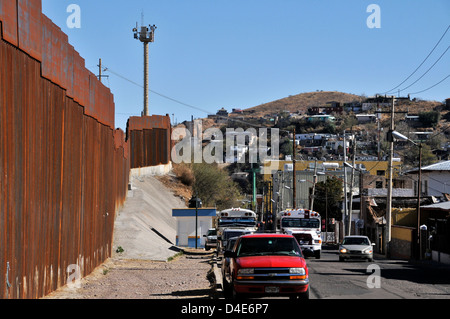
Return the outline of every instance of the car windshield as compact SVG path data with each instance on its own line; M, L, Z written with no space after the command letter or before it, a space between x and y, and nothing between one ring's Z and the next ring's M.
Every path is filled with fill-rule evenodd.
M238 218L229 217L227 218L223 218L219 219L219 227L230 227L235 226L248 227L252 227L256 226L256 222L255 218L246 217L242 217Z
M347 238L344 238L343 243L345 245L370 245L369 241L367 238L361 237L351 237Z
M212 230L208 230L207 235L208 236L213 236L217 235L217 233L216 229L210 229Z
M230 250L231 251L234 246L236 242L236 239L238 238L231 238L227 243L227 250Z
M284 237L277 238L265 237L256 237L254 238L242 238L236 250L237 257L275 255L296 256L302 257L301 251L299 247L296 243L294 238Z

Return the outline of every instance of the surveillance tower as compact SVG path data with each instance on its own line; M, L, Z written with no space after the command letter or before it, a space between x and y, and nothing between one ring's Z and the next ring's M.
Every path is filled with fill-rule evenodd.
M143 116L149 116L148 104L149 84L149 54L148 45L150 42L154 42L154 34L157 27L154 25L149 25L149 27L141 26L140 31L138 31L138 26L136 22L136 26L133 30L134 34L134 38L143 42L144 46L144 107Z

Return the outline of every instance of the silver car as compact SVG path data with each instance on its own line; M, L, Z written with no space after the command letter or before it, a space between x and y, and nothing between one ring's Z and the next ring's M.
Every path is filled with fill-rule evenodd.
M205 244L205 250L209 250L212 248L216 248L217 246L217 232L215 228L210 228L205 236L204 234L203 237L206 237Z
M375 244L370 242L369 238L366 236L360 236L355 235L351 236L346 236L341 243L339 249L339 260L343 261L346 259L366 259L369 261L373 261L373 247Z

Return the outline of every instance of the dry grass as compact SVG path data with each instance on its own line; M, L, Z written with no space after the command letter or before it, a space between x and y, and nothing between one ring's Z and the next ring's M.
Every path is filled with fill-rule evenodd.
M163 185L172 191L175 195L179 197L188 205L193 193L192 187L194 180L194 176L192 171L188 165L184 164L173 164L173 168L172 171L176 176L171 175L155 176Z
M362 97L357 95L339 92L329 91L323 91L319 92L302 93L297 95L294 95L247 109L248 110L254 110L255 112L252 116L262 116L266 114L270 114L285 110L293 112L301 111L306 112L309 107L326 105L327 102L335 101L343 103L357 101L361 101Z
M173 173L176 175L177 179L187 186L192 186L194 182L194 174L192 170L188 165L184 164L174 164L173 169Z

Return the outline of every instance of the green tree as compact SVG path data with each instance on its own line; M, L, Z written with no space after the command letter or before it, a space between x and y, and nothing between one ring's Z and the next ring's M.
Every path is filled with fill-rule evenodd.
M343 119L339 128L338 127L338 131L342 131L351 129L354 126L358 125L358 122L353 112L350 112L350 113L342 115L342 119Z
M440 113L437 111L431 111L429 112L425 112L419 113L419 122L422 123L423 127L435 127L439 121L440 119Z
M198 195L198 196L202 201L203 207L215 207L220 210L222 209L239 206L239 201L240 193L237 186L228 175L227 172L220 168L217 164L195 163L192 168L194 174L193 193Z
M329 219L334 217L337 221L342 219L342 213L341 206L343 195L343 184L341 180L335 177L327 177L327 180L323 182L318 182L316 185L315 191L314 210L320 213L322 217L328 216Z
M404 160L405 164L410 166L417 167L419 166L419 147L416 146L412 146L405 154ZM432 153L430 146L426 144L422 144L422 166L424 166L429 165L433 163L437 160L436 156Z
M280 147L280 153L286 155L292 155L293 153L293 144L291 140L287 137L281 140Z

